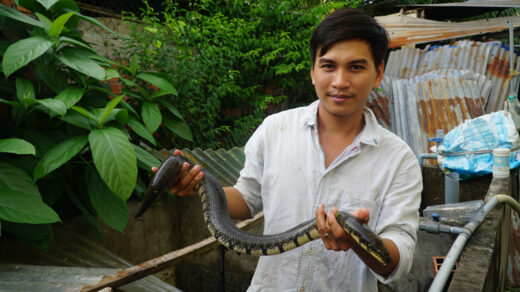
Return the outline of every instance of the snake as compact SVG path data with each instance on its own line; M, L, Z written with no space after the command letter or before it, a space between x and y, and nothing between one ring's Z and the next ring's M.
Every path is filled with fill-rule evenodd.
M203 170L204 174L203 178L195 187L199 195L202 207L202 211L205 223L211 234L226 248L240 254L263 256L279 254L301 246L320 237L315 219L311 219L281 233L264 235L252 234L240 229L235 225L230 217L225 193L216 178L207 171ZM338 211L336 218L341 227L365 250L375 259L383 265L387 265L391 259L389 253L379 237L364 224L360 223L355 216L347 212ZM152 204L176 179L183 164L187 162L182 156L169 156L161 165L151 180L140 208L134 218L140 218ZM191 168L193 165L188 162Z

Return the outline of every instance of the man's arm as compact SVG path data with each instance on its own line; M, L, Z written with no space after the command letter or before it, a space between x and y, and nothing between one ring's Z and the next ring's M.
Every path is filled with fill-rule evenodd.
M364 249L360 245L356 243L352 237L346 233L336 220L337 208L332 208L325 217L325 212L323 204L320 204L316 213L316 220L319 232L324 244L327 249L338 251L348 251L351 247L358 256L370 269L384 277L390 275L398 265L400 259L400 255L397 247L391 239L382 238L383 243L390 254L391 260L389 264L383 265L372 256ZM369 217L369 213L367 209L361 209L353 212L353 215L357 217L361 224L368 222Z

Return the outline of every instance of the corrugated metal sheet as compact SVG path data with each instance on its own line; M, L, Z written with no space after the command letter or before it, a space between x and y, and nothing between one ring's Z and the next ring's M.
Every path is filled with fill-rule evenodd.
M516 78L505 87L503 87L510 73L509 66L509 49L498 42L483 42L461 41L452 46L447 45L432 48L425 50L410 48L390 52L387 68L385 70L385 75L394 78L412 78L416 76L422 75L428 72L441 69L451 69L468 70L485 75L487 81L480 77L478 83L480 86L479 91L486 99L485 111L488 113L501 110L509 92L517 92L520 85L520 78ZM518 62L518 55L514 53L514 59L516 71L520 70L520 62Z
M517 0L494 0L490 1L478 0L471 0L463 2L444 3L434 4L425 4L405 5L408 7L441 7L458 8L479 7L502 8L520 8L520 2Z
M103 275L110 275L123 268L132 267L130 263L106 249L99 244L72 230L56 227L54 228L56 238L48 252L9 239L4 236L0 240L0 291L79 291L83 285L95 285L100 281ZM181 291L153 276L149 276L122 287L123 291Z
M490 83L483 74L475 73L469 70L462 70L444 69L434 71L408 79L398 79L385 76L380 85L386 99L391 101L388 110L392 117L378 118L381 124L385 120L391 120L390 129L408 143L416 155L430 152L429 148L434 144L427 139L436 136L438 129L446 133L467 119L476 117L484 114L485 92L489 92ZM379 99L371 97L372 104Z
M485 20L479 20L463 22L444 22L431 20L396 14L392 14L385 16L380 16L376 17L377 21L388 31L390 38L390 48L395 48L407 45L418 44L464 37L507 30L509 27L508 21L512 22L515 28L520 27L520 16L516 16L502 17Z
M215 150L209 149L203 150L199 148L191 149L183 149L182 151L185 157L191 162L195 164L198 164L203 168L207 170L219 181L222 186L227 186L234 185L245 162L245 156L242 148L236 147L228 150L222 149ZM175 149L169 150L163 149L159 151L150 150L152 154L162 161L172 154Z
M79 292L84 285L92 285L98 283L104 275L110 275L116 273L119 269L109 268L94 268L72 267L38 266L26 265L6 264L0 266L0 291L22 291L27 292L31 291L44 292L71 292L75 291ZM147 292L150 291L181 291L171 286L140 280L118 288L118 291Z

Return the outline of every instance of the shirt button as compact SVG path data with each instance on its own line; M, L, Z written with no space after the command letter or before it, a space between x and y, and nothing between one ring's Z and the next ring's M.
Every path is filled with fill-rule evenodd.
M300 292L304 292L305 290L305 288L301 288L300 291Z
M313 254L313 250L311 249L310 249L307 251L308 255L312 255ZM303 288L302 287L302 289L303 289Z

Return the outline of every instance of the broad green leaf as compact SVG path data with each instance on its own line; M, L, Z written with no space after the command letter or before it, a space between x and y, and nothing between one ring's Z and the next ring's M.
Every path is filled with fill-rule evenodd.
M101 128L107 118L112 111L122 99L123 95L120 96L115 98L114 98L108 102L106 106L104 107L102 115L100 118L98 126Z
M126 202L135 187L137 178L137 163L135 153L131 143L122 131L118 129L109 127L110 128L96 129L89 134L89 143L96 168L102 179L113 193L122 200Z
M42 62L38 62L34 68L35 72L39 78L43 80L45 84L51 88L55 93L61 92L68 87L67 80L68 76L65 75L64 72L56 70L55 66L50 66Z
M146 167L146 171L150 171L152 167L159 167L161 163L158 159L147 151L137 145L133 144L132 144L134 148L138 161L142 162Z
M112 228L122 233L127 223L128 214L128 210L125 202L115 196L101 179L96 171L88 166L85 175L88 191L92 205L103 221Z
M23 105L21 103L7 100L2 98L0 98L0 103L3 103L8 104L14 107L18 107L19 106L23 107Z
M158 106L154 103L145 101L142 105L141 112L142 118L145 125L149 132L152 133L156 131L159 127L162 121L162 116Z
M135 75L139 67L138 58L136 54L134 54L130 63L130 66L128 67L130 72L129 72L131 76Z
M133 108L133 107L128 104L125 100L121 100L121 102L120 102L124 109L125 109L129 112L133 114L134 116L138 116L138 114Z
M160 76L156 74L150 73L140 73L136 75L136 78L138 78L150 83L163 90L169 93L174 95L178 95L177 91L172 84L172 83Z
M19 21L30 25L38 27L43 28L42 24L38 21L33 18L26 15L14 9L8 7L4 5L0 5L0 15Z
M46 153L44 155L34 168L33 177L35 181L51 172L61 166L67 162L84 148L88 141L88 137L84 136L75 137L69 138L62 142L57 145Z
M13 73L33 60L37 58L46 52L52 45L51 41L43 37L36 36L23 39L9 46L4 55L2 65L2 69L6 77L10 76Z
M75 11L74 11L76 16L101 28L115 35L119 38L128 39L127 37L122 36L116 32L112 30L97 20L97 19L83 15ZM72 10L66 9L68 12L72 12Z
M61 33L66 24L70 17L74 15L74 12L71 12L64 14L55 19L50 28L49 32L49 36L53 38L54 38L58 37Z
M61 118L62 120L68 123L87 130L91 130L93 127L89 121L89 119L85 116L75 111L69 111L62 117Z
M57 2L59 1L57 0L37 0L38 2L48 10L49 9Z
M136 84L135 82L122 77L120 79L123 83L124 85L129 86L137 86L137 82Z
M73 106L79 101L80 101L84 93L85 89L83 88L71 87L67 87L67 88L59 93L59 94L53 99L62 101L67 109L71 108Z
M90 119L94 121L95 121L96 124L98 124L98 118L93 114L87 110L81 107L77 106L73 106L70 108Z
M103 80L105 77L105 70L96 62L89 57L93 54L87 51L74 48L66 48L61 51L62 54L56 54L55 56L62 62L67 66L77 71L85 74L94 78L98 80Z
M144 125L134 118L133 117L129 117L128 121L128 125L136 134L145 139L154 145L156 145L156 142L153 136Z
M87 50L93 53L97 54L98 53L87 44L69 37L62 36L58 39L63 43L67 43L72 44L76 46Z
M38 18L43 26L44 31L48 33L52 24L52 21L44 15L41 14L37 12L35 12L35 14Z
M78 196L78 194L72 190L67 190L66 193L70 199L83 215L85 218L88 224L98 233L100 229L98 219L97 221L97 216L94 216L93 211L90 211L88 207L82 202ZM82 192L85 190L78 190L78 192Z
M24 220L29 223L47 223L59 221L59 217L49 208L43 203L39 191L31 177L27 173L16 167L0 160L0 218L10 221L17 222ZM18 198L12 198L15 194ZM4 202L4 195L4 191L6 197ZM17 205L19 201L22 205ZM26 207L25 202L29 202ZM4 219L7 217L11 219Z
M184 119L182 115L173 104L172 104L168 101L164 99L160 99L159 102L160 103L166 107L169 111L179 119L182 121L184 121Z
M16 85L17 97L20 102L27 106L29 104L35 99L35 93L34 88L31 82L28 80L24 78L16 78Z
M172 119L164 117L163 122L166 126L171 131L175 134L184 139L191 142L193 141L193 136L191 131L188 125L183 121L178 120L176 119Z
M42 201L41 197L33 196L28 196L23 193L7 188L0 188L0 219L12 222L21 223L39 224L46 223L51 223L60 221L59 217L52 208L51 208Z
M34 146L30 143L22 139L16 138L9 138L7 139L0 139L0 152L19 154L30 154L35 155L36 151Z
M149 99L153 99L157 97L163 96L169 94L170 94L170 93L161 89L159 90L158 90L154 92L147 97Z
M112 69L108 68L110 69L106 69L106 73L105 80L108 80L114 78L119 78L120 76L118 72L117 71L117 70Z
M60 100L52 99L53 98L49 98L45 99L39 99L35 100L35 101L56 114L62 116L66 113L67 109L65 104Z
M0 189L10 189L22 193L26 194L28 196L41 197L37 187L31 177L27 173L20 169L12 165L0 160Z
M96 125L97 128L101 128L108 123L116 118L118 113L123 109L116 108L111 111L108 114L105 119L103 123L100 123ZM100 121L105 111L105 109L99 108L98 109L94 109L91 111Z

